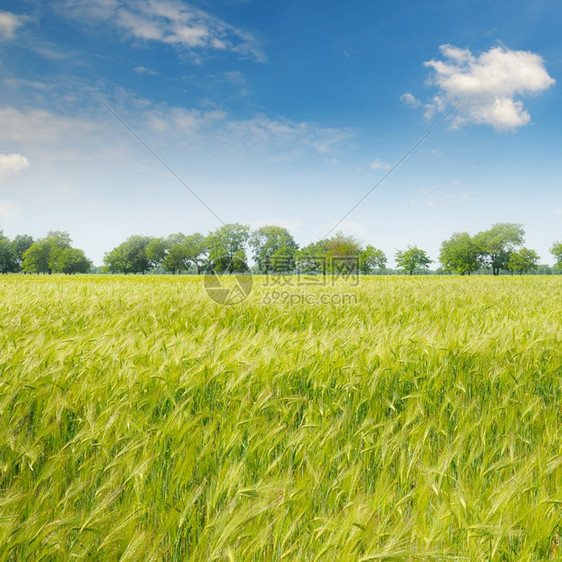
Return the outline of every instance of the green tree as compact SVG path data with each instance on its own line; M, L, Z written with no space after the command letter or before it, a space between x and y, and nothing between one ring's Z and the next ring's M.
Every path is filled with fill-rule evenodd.
M57 231L50 231L45 238L36 241L24 252L22 266L23 271L27 273L46 273L51 274L56 264L59 253L66 249L71 247L71 239L68 233Z
M82 250L74 248L66 248L57 253L56 259L53 265L53 271L56 273L74 274L81 273L88 273L92 266L92 262L88 260Z
M146 248L146 256L149 262L151 267L159 267L162 263L165 258L168 251L169 246L166 240L162 238L153 238L149 243Z
M478 233L474 238L475 243L478 245L482 264L487 267L491 267L494 275L499 275L501 269L506 270L510 255L515 249L523 244L524 240L524 230L521 224L509 223L496 223L488 230Z
M295 252L297 251L290 248L285 247L281 247L271 254L270 259L271 270L280 273L287 273L294 270L295 266Z
M187 237L179 232L178 234L170 235L167 240L167 244L168 250L162 262L163 269L174 274L179 272L188 270L191 262L187 246L185 242Z
M186 249L186 256L195 267L198 275L208 264L209 258L208 251L209 253L209 243L207 237L199 233L195 233L190 235L185 236L183 243Z
M26 273L52 273L49 266L50 250L50 246L41 240L38 240L33 243L29 249L25 251L23 255L22 270Z
M383 270L386 268L387 258L383 251L374 247L371 245L367 245L364 250L361 251L359 255L359 263L360 271L364 274L372 273L377 270Z
M248 226L235 223L222 226L210 233L207 239L209 250L209 258L212 262L213 270L217 272L225 272L232 273L236 270L242 270L247 269L245 245L248 241L250 228Z
M0 228L0 273L5 274L17 271L17 262L12 243L3 233L3 232Z
M336 272L348 271L357 271L359 267L359 257L362 250L361 243L352 236L345 235L340 231L325 242L325 253L327 260L329 270Z
M519 273L520 275L527 272L535 270L538 268L538 262L540 258L536 252L527 248L522 248L511 253L506 267L513 273Z
M324 276L328 270L329 263L328 265L327 247L328 241L326 239L311 243L303 247L295 253L295 265L301 272L312 273L322 273Z
M104 262L112 273L144 273L151 268L151 263L146 254L147 247L153 239L153 237L134 235L129 238L104 256Z
M556 261L555 266L557 268L561 269L562 267L562 242L555 242L551 248L550 253L554 256Z
M466 232L452 234L450 239L443 242L441 247L440 256L440 261L445 271L452 271L464 275L479 270L479 263L480 249L478 243Z
M260 228L253 232L249 239L249 243L253 250L253 256L261 272L266 273L272 269L276 269L273 265L273 256L276 255L276 261L277 267L281 267L285 271L293 268L291 261L298 247L292 236L287 229L279 226L268 225Z
M415 246L408 246L407 250L403 251L398 251L395 253L397 266L401 269L407 270L411 276L414 272L419 269L426 269L432 261L424 250L419 249Z
M24 253L30 248L34 241L32 237L28 235L17 235L12 241L12 249L15 260L16 266L16 271L21 271L24 257Z

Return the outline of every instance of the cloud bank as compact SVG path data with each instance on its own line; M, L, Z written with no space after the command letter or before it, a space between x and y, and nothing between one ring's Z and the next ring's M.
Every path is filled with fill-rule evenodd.
M540 93L553 85L555 81L546 71L542 57L532 52L509 49L503 46L494 47L478 56L473 55L471 51L446 44L440 47L442 60L430 60L423 64L433 72L427 83L438 87L439 91L425 107L425 114L428 118L463 99L452 126L457 127L467 123L492 125L496 130L513 130L529 123L531 118L520 97L527 95ZM414 97L410 94L402 96L402 101L409 105L413 105Z

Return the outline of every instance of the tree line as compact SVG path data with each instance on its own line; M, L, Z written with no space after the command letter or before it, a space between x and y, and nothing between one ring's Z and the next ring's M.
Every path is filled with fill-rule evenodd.
M67 232L50 231L45 238L34 240L30 235L17 235L13 240L9 240L0 229L0 273L64 273L68 274L87 273L92 269L92 262L88 260L82 250L72 247L72 241Z
M367 274L386 272L387 258L383 251L340 232L331 237L300 247L287 229L279 226L264 226L253 231L246 225L235 223L222 226L206 235L177 233L166 237L132 236L105 254L102 272L132 274L154 271L172 273L193 272L199 274L203 272L230 273L250 271L249 250L254 262L253 271L260 273L288 273L296 271L324 274L335 272L354 271ZM497 276L502 271L521 274L535 271L539 266L539 256L534 250L524 247L524 230L521 224L498 223L473 236L466 232L456 233L442 243L439 258L443 272L466 275L487 269ZM0 229L0 273L86 273L95 270L83 251L73 247L68 232L50 231L46 237L36 240L28 235L19 235L10 241ZM425 251L414 245L395 253L396 264L399 269L410 274L427 270L433 262ZM557 268L562 269L562 242L555 242L551 249Z

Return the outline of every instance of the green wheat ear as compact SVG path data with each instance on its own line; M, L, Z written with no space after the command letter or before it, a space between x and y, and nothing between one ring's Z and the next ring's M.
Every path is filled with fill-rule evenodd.
M250 296L237 306L221 306L208 297L200 280L190 276L122 277L118 276L36 277L9 276L0 280L0 560L100 560L534 560L559 559L562 516L562 376L562 277L365 277L352 289L357 301L347 305L263 302L269 289L257 277ZM341 286L302 289L315 296L341 292Z

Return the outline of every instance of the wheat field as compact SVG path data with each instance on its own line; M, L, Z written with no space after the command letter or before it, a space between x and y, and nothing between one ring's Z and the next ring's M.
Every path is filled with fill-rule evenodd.
M363 277L356 286L298 287L278 289L278 298L259 276L248 299L235 306L221 306L209 298L197 276L13 276L0 279L0 560L392 560L541 560L562 558L562 277ZM294 294L314 295L314 304L294 298ZM342 303L342 293L354 296Z

